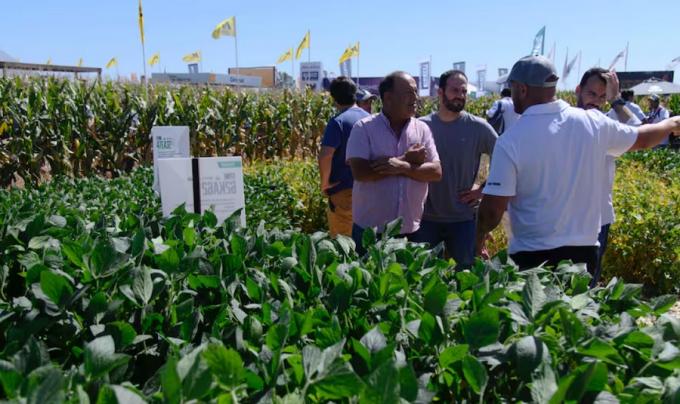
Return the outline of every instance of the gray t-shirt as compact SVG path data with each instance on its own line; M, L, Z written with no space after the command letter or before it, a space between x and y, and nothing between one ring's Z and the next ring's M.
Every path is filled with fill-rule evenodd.
M429 184L428 196L424 207L423 220L438 222L458 222L472 220L474 214L473 209L459 200L459 193L471 189L478 174L481 154L491 155L498 135L491 126L483 119L463 111L457 120L450 122L443 122L438 116L436 112L421 118L431 129L440 158L443 176L440 182L433 182Z

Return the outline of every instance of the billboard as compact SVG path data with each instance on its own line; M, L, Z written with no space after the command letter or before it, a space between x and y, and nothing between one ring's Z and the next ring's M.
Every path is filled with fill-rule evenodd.
M263 67L239 67L238 72L239 76L246 76L261 77L261 88L274 88L276 84L276 68L273 66L265 66ZM232 68L230 67L227 72L231 75L236 75L236 68Z
M464 61L460 62L454 62L453 65L453 69L456 70L463 71L461 72L466 73L466 62Z
M321 62L301 62L300 65L300 78L305 87L314 89L315 90L320 90L322 87L322 81L324 77L323 66Z

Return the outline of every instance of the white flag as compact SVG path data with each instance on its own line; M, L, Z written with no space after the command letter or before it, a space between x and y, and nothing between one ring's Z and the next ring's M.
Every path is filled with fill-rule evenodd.
M672 60L671 61L668 66L668 69L674 69L679 63L680 65L680 55Z
M544 53L544 49L545 31L546 27L544 25L540 31L536 34L533 44L531 55L541 55Z
M581 53L579 52L566 66L563 73L563 79L566 79L572 70Z
M620 60L625 56L626 52L625 48L624 50L623 50L617 54L612 62L609 67L608 70L612 70L614 67L618 62Z

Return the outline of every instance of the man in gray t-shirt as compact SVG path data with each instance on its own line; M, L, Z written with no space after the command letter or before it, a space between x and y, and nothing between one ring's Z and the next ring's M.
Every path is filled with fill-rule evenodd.
M451 70L443 73L439 80L439 111L421 118L430 127L440 158L443 176L440 182L430 183L420 228L413 237L414 242L428 242L432 247L443 241L449 256L455 259L458 268L469 267L474 261L475 234L474 207L481 198L481 187L475 187L474 183L480 166L480 158L482 154L491 155L497 138L495 131L485 120L464 111L467 94L468 79L462 71Z

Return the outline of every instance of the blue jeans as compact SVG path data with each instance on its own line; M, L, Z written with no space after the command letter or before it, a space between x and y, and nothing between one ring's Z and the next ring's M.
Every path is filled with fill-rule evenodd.
M456 269L467 268L471 267L474 261L475 243L475 221L473 220L458 222L450 222L446 223L421 220L419 231L416 231L410 241L428 243L432 248L444 241L448 255L456 261Z
M602 266L601 268L602 258L606 250L608 243L608 237L610 226L610 224L606 224L601 227L598 237L599 243L600 244L598 252L598 256L596 266L593 275L593 279L591 280L590 287L594 287L600 279Z

